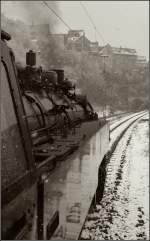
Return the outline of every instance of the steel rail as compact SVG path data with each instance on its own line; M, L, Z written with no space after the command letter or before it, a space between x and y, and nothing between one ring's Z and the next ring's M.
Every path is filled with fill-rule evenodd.
M110 134L111 133L123 124L129 120L135 117L143 114L144 113L139 113L137 114L136 114L132 116L127 119L124 120L110 130ZM145 114L148 112L144 111Z

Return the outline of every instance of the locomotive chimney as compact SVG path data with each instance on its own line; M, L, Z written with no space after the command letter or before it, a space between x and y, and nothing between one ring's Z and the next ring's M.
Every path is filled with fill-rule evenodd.
M31 50L28 50L30 51L26 53L26 64L27 66L31 66L32 67L36 65L36 53Z

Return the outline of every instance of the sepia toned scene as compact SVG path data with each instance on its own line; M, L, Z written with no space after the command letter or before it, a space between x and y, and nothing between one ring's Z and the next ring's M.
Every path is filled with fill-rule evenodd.
M1 137L1 240L149 240L149 74L149 1L1 1Z

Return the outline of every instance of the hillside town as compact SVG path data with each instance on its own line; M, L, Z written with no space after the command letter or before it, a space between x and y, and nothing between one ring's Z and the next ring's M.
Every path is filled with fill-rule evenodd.
M72 50L78 52L79 54L84 53L88 53L90 57L91 56L95 56L95 59L98 63L101 69L110 73L116 73L120 74L126 71L130 71L131 69L135 71L139 68L146 68L148 65L148 63L145 56L139 56L136 50L137 49L125 48L127 47L117 46L115 47L110 45L109 43L103 46L99 45L98 41L93 42L88 39L84 30L70 30L66 33L60 34L62 33L54 34L50 33L49 26L49 24L43 24L41 25L32 25L30 26L31 32L31 37L35 40L37 35L41 34L42 35L47 36L47 38L52 38L58 44L62 51L63 50L64 50L68 52Z

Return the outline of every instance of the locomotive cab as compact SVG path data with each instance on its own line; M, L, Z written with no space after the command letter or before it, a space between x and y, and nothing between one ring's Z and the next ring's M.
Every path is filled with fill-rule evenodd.
M32 148L31 141L22 101L18 82L16 76L17 72L15 67L14 58L11 51L6 42L11 39L10 35L3 31L1 33L1 161L1 173L2 179L1 192L2 222L2 239L14 239L17 237L23 237L25 231L29 230L29 224L32 219L27 210L30 209L32 214L35 212L35 205L36 193L35 191L27 193L27 188L35 190L32 186L34 182L33 180L34 160L32 153ZM19 228L16 230L16 225Z

